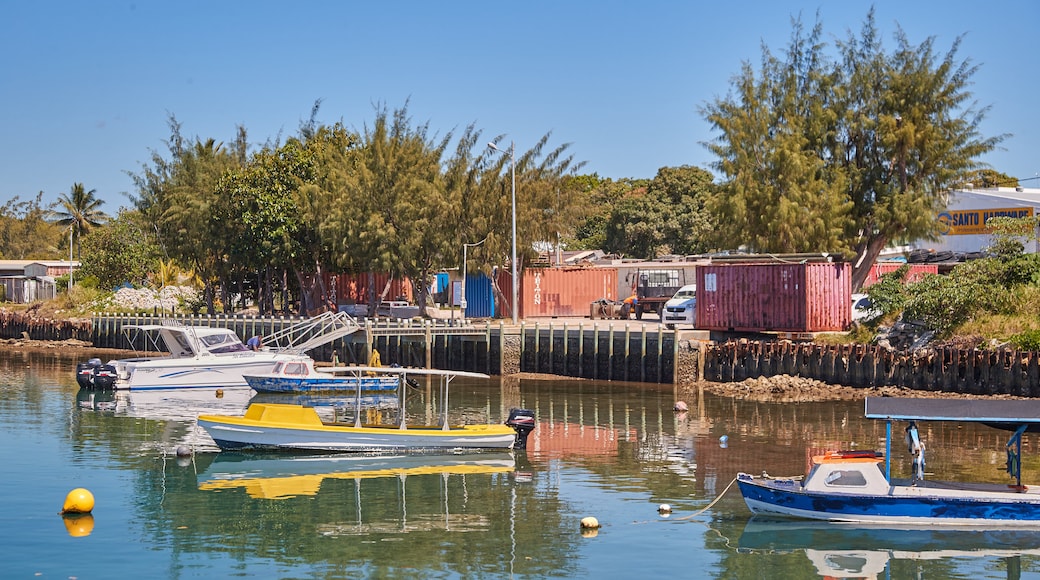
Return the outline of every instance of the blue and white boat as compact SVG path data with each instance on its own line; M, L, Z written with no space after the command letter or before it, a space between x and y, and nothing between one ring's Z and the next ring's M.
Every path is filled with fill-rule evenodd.
M395 392L399 386L399 379L397 375L386 374L376 367L339 367L315 368L313 359L282 361L275 364L270 372L259 374L244 374L243 378L250 387L258 393L352 393L358 391L376 391Z
M246 346L232 329L206 326L188 325L176 320L164 320L157 324L125 324L120 327L132 348L136 349L146 344L148 353L168 353L162 356L151 355L113 360L104 365L98 358L77 365L76 378L81 388L101 390L134 390L205 389L247 387L244 375L270 373L276 364L286 362L313 363L306 351L356 332L361 326L346 313L327 313L299 322L269 335L263 340L267 346L255 351Z
M1021 481L1021 436L1028 430L1040 429L1040 400L957 400L868 397L865 402L865 417L886 421L886 448L884 454L873 451L839 451L813 457L808 474L803 477L780 478L739 473L737 481L748 508L755 514L840 522L974 526L1040 526L1040 488L1023 485ZM977 422L1013 432L1006 445L1008 475L1013 481L1007 484L936 481L924 479L925 445L918 434L917 421ZM891 471L892 424L896 421L906 421L906 439L913 466L910 479L892 479Z

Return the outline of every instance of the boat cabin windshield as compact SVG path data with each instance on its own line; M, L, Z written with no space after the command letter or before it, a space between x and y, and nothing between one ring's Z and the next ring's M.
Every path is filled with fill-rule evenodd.
M301 362L291 362L284 365L282 371L284 375L295 376L304 376L308 374L306 364Z
M235 352L240 352L249 350L241 341L238 337L229 333L227 334L214 334L201 337L201 341L209 352L216 354Z

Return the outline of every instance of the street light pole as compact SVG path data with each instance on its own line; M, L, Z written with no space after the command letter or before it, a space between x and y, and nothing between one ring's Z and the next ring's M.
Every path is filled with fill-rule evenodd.
M70 241L70 254L69 283L68 290L70 293L73 286L73 235L74 223L69 227Z
M518 323L518 295L516 229L516 189L515 166L515 144L511 140L509 151L511 171L511 179L512 183L511 192L512 236L511 275L512 283L512 321L514 325ZM495 151L505 153L499 148L493 143L489 143L488 147Z

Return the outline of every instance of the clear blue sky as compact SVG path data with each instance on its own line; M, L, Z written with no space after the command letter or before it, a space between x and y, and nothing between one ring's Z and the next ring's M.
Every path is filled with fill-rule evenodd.
M239 124L245 127L254 146L294 134L317 99L323 100L318 122L361 128L373 120L375 103L394 109L408 103L414 122L427 122L439 136L475 123L487 139L502 134L522 151L550 131L552 145L570 143L573 156L587 163L582 171L608 177L651 178L660 167L688 164L707 168L712 159L701 143L713 137L698 108L726 91L743 60L758 64L762 42L779 52L787 43L792 15L811 23L818 9L828 40L859 29L871 3L844 0L835 2L553 1L498 2L362 1L100 1L6 0L0 8L0 200L33 198L41 190L48 204L78 181L97 192L109 214L128 204L133 185L126 172L138 172L153 150L165 153L168 114L176 114L185 137L231 141ZM985 160L998 170L1026 180L1040 174L1040 3L1035 0L916 2L882 0L873 4L888 47L897 21L915 44L932 35L943 52L961 35L965 35L959 54L981 64L973 89L978 103L992 107L981 129L986 135L1013 134ZM1040 179L1022 183L1040 188Z

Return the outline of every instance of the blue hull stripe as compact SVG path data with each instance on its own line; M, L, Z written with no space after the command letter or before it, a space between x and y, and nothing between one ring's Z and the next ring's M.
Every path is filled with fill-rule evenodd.
M811 493L795 490L776 489L738 479L738 484L746 502L757 502L777 507L775 513L784 513L788 510L818 514L819 519L910 519L999 521L1040 523L1040 501L1016 500L999 501L964 498L868 496Z

